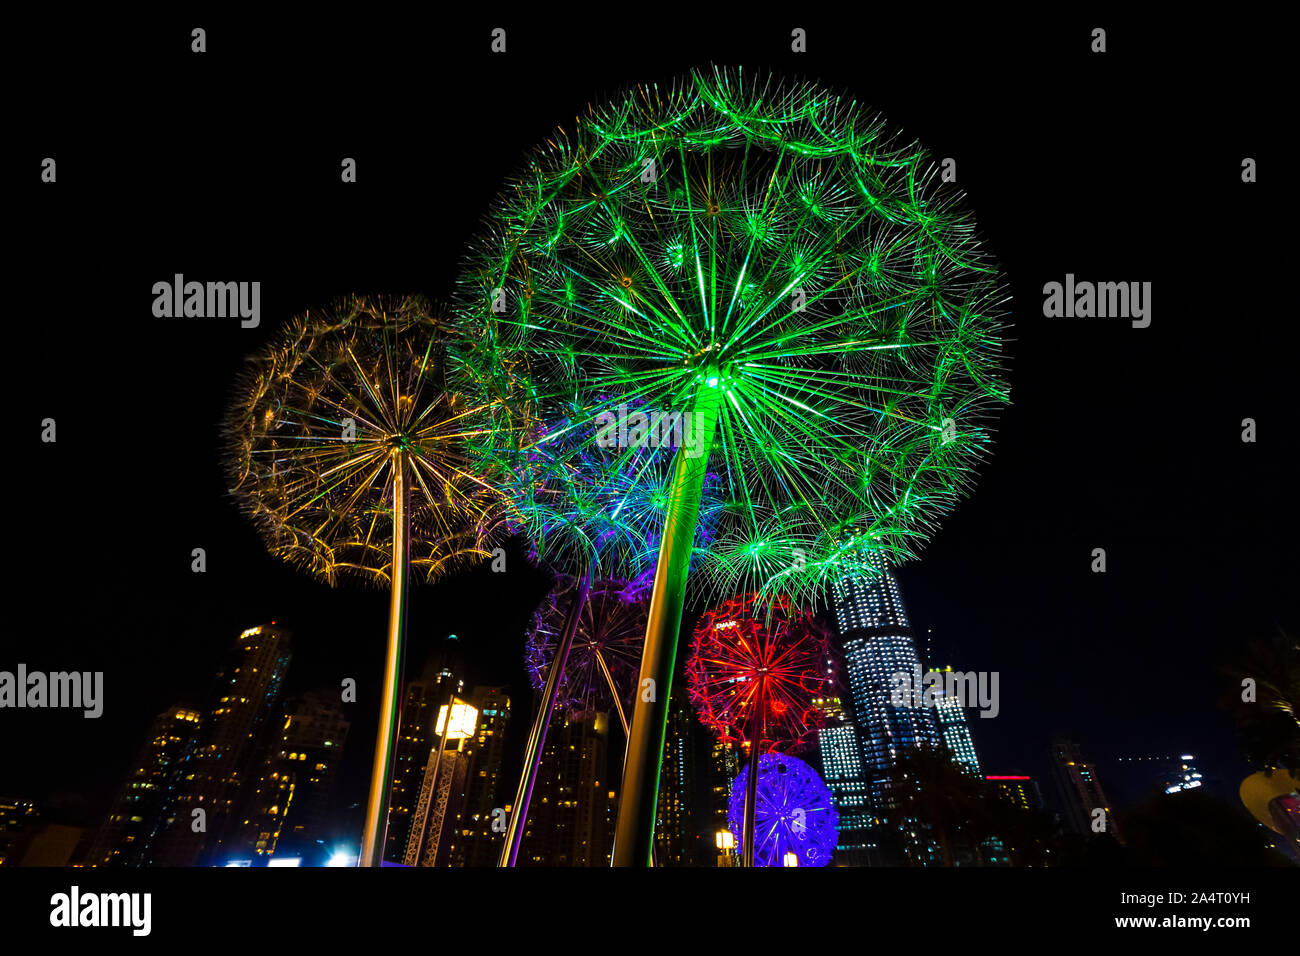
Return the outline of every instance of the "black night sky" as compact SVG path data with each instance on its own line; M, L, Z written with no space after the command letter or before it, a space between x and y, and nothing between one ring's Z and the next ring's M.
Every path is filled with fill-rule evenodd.
M1032 773L1048 793L1047 747L1053 730L1072 732L1102 768L1116 754L1193 753L1225 796L1249 770L1216 698L1226 687L1216 668L1249 638L1297 628L1295 317L1269 226L1290 196L1261 136L1269 111L1240 87L1237 71L1251 56L1229 27L1208 40L1194 29L1108 21L1111 53L1088 54L1089 21L1065 17L1025 24L946 19L916 12L844 22L826 15L739 25L723 15L623 21L440 18L417 27L279 27L208 19L209 54L188 54L189 22L156 23L123 36L24 37L43 48L49 85L23 91L17 121L28 132L8 158L19 203L9 225L25 266L10 278L7 321L11 436L4 474L8 607L0 669L105 671L106 707L98 721L67 711L5 711L0 792L34 798L70 822L97 825L154 715L182 698L201 700L222 653L242 628L273 619L295 632L288 692L359 680L344 788L348 802L363 799L374 732L387 606L382 591L325 588L271 557L223 491L218 428L240 362L291 317L351 292L450 296L462 247L504 177L551 128L625 83L660 80L711 62L816 78L873 106L937 155L957 158L959 182L1013 288L1012 395L989 466L916 563L899 571L905 600L933 663L1001 673L1001 716L970 722L985 773ZM505 576L479 571L413 594L407 676L415 676L433 639L455 632L471 656L472 682L509 683L523 703L522 631L547 582L515 553ZM151 285L176 273L202 280L261 280L262 326L247 331L235 320L154 319ZM1042 317L1042 285L1069 274L1097 281L1152 281L1153 323ZM38 183L39 159L57 157L58 185ZM792 25L809 30L810 53L788 52ZM488 53L488 32L508 28L508 54ZM341 157L358 159L358 184L339 183ZM1260 183L1240 182L1244 156L1259 158ZM39 421L57 419L58 444L40 443ZM192 548L206 548L208 573L190 572ZM1107 574L1089 571L1095 547L1107 549ZM1241 442L1244 417L1258 421L1258 443ZM527 720L514 721L519 750Z

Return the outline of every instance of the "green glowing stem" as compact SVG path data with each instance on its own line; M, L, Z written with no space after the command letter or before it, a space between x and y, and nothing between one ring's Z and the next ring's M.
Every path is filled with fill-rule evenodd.
M409 572L409 486L407 472L407 452L396 448L390 457L394 476L393 559L391 568L390 617L382 693L380 718L369 795L367 801L360 862L360 866L377 867L382 864L387 824L387 812L399 731L400 686L402 676L407 609L406 603Z
M709 369L702 378L691 412L701 455L689 458L684 448L677 451L664 530L654 581L638 685L622 780L621 796L612 861L615 866L651 866L659 781L674 670L689 568L705 474L719 416L722 393L717 369ZM654 681L652 694L646 680Z

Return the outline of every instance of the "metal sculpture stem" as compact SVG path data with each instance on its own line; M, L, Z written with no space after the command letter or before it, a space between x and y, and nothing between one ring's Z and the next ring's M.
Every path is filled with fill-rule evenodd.
M757 782L759 767L759 749L761 744L763 725L762 718L765 712L763 697L765 678L759 675L754 700L755 708L750 718L751 728L749 771L747 780L744 809L742 851L742 867L754 867Z
M619 691L614 681L602 654L598 648L594 652L597 661L607 682L625 737L629 735L629 726L626 718Z
M515 865L534 785L539 767L550 717L554 709L560 681L588 594L595 567L594 560L580 581L578 590L567 612L564 624L543 690L542 699L531 730L515 801L509 817L506 835L498 865L511 867Z
M597 661L605 677L623 730L625 741L625 758L626 756L626 742L629 737L629 727L619 692L601 652L597 648L594 652ZM657 859L657 848L653 848L651 866L658 866Z
M613 866L652 866L659 780L686 586L703 486L723 392L717 369L706 370L691 410L701 453L692 459L683 447L676 455L663 536L655 576L622 781L621 796L612 861Z
M400 690L404 657L407 588L409 573L409 490L406 471L406 451L394 449L391 462L394 480L393 555L391 570L390 616L377 741L365 817L360 866L381 866L386 842L387 814L399 728Z

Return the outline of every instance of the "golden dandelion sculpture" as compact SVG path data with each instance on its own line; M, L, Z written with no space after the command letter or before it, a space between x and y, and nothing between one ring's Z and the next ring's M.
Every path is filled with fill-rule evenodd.
M229 488L273 553L333 586L348 577L390 589L390 612L379 730L362 842L361 865L381 864L398 724L397 718L405 633L407 585L413 570L427 583L486 556L488 536L498 525L500 498L467 454L468 424L479 413L446 389L440 325L423 299L376 300L353 296L329 310L307 314L290 323L278 340L250 359L225 423Z

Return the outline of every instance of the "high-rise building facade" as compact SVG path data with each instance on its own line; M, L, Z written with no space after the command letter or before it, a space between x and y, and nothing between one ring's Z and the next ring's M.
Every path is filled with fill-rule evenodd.
M607 866L610 862L617 791L609 772L609 714L600 712L574 719L560 710L552 717L534 791L531 799L518 861L519 865L564 866Z
M659 783L658 812L655 833L655 863L659 866L684 866L697 865L700 839L693 810L695 802L695 758L692 720L682 681L673 688L666 730L664 753Z
M944 683L936 685L934 696L937 727L955 762L964 767L975 776L982 776L978 759L965 714L964 705L960 693L951 692L957 690L947 677L955 672L949 667L933 668L928 673L944 675Z
M740 835L731 832L729 828L729 804L731 788L741 769L741 751L730 743L713 739L709 756L708 779L710 827L713 842L711 853L716 866L731 867L739 865Z
M257 772L258 740L264 727L276 714L282 683L291 658L290 632L271 623L245 629L237 638L215 680L210 707L205 714L198 744L176 764L168 784L162 822L144 857L146 865L188 866L208 864L222 856L238 814L239 802L253 788L241 789L247 780Z
M901 819L896 812L890 779L906 750L924 746L937 747L940 739L934 711L917 700L898 697L900 674L910 678L921 669L912 629L896 579L884 556L876 550L854 563L848 563L833 587L833 601L848 696L845 709L854 723L868 808L876 830L865 848L874 862L927 861L933 856L922 828L913 821ZM856 796L862 790L840 780L840 794ZM840 812L861 817L861 807L848 802ZM841 758L838 765L847 769L851 765Z
M1081 834L1110 833L1120 844L1125 842L1113 817L1110 803L1102 787L1094 766L1083 758L1078 743L1059 736L1052 741L1052 769L1066 824L1073 832Z
M267 734L256 779L247 783L253 788L243 808L239 825L241 835L231 840L229 854L243 858L296 857L309 865L318 865L329 856L337 834L330 827L330 817L337 778L350 726L336 691L317 691L289 699L282 707L280 725Z
M91 845L85 861L88 866L140 866L146 855L146 849L160 821L167 793L168 782L175 767L196 745L202 722L200 711L188 705L176 705L156 716L145 741L136 754L124 782Z
M995 785L1000 796L1012 804L1026 811L1040 810L1044 806L1039 785L1027 775L989 775L984 778Z
M840 697L816 699L813 704L823 712L823 726L817 731L819 770L832 796L838 815L838 838L834 861L842 865L857 866L871 865L875 836L875 822L870 801L870 791L863 768L862 753L857 730Z

